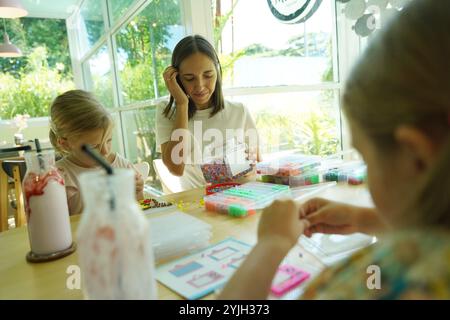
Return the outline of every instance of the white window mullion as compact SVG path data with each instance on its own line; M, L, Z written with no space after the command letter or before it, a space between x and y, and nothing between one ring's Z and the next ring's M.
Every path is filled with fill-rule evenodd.
M309 85L295 85L279 86L257 87L250 87L240 88L236 87L232 88L224 88L224 95L228 96L251 95L271 94L276 93L285 93L306 92L328 90L336 90L341 89L341 85L338 83L321 83L323 84Z
M337 18L337 4L335 0L333 5L332 6L333 15L332 13L333 20L333 24L334 28L332 35L332 55L333 63L332 61L333 73L333 81L336 82L341 82L341 78L339 64L339 52L338 47L339 49L338 32L339 28Z
M340 72L340 81L343 83L348 77L352 67L358 58L360 54L360 39L352 29L352 27L355 22L353 21L349 21L342 12L343 4L337 2L337 17L338 39L339 68Z
M119 82L117 76L117 65L116 60L117 62L116 49L116 43L111 32L111 19L110 14L109 5L107 0L103 0L103 19L105 24L106 34L106 41L110 63L111 77L112 82L113 106L108 106L111 107L116 108L120 106Z
M214 43L214 37L212 16L211 7L211 0L181 0L181 5L183 13L183 21L185 25L186 29L186 33L189 35L195 34L199 34L203 36L212 43Z
M112 85L113 103L114 105L109 107L118 108L121 104L120 85L118 77L118 67L116 51L117 46L115 39L111 31L111 23L112 19L110 10L108 0L103 0L103 18L105 26L107 41L106 40L109 55L111 75ZM119 138L118 145L119 149L118 152L126 157L125 148L124 134L123 127L123 122L121 112L117 112L116 125L117 134Z
M342 12L345 5L346 4L338 3L336 5L337 14L336 12L338 35L338 43L339 65L340 80L343 87L347 78L348 78L352 67L359 57L360 53L360 38L356 34L352 28L354 21L349 21ZM347 150L351 148L351 136L347 121L341 109L341 132L342 146L343 150ZM341 94L342 96L343 90L342 89Z
M78 33L77 28L79 21L79 9L66 19L66 24L68 39L69 48L69 52L71 59L74 81L77 88L83 89L84 85L83 74L81 64L81 51L79 45L79 31Z

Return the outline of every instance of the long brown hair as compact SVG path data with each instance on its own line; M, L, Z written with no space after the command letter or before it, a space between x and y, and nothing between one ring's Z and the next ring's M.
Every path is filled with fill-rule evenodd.
M400 125L410 125L420 129L431 138L442 143L440 157L408 209L409 221L414 224L434 226L450 227L450 174L448 173L450 161L450 140L449 136L450 120L450 1L434 0L414 0L398 14L378 37L369 46L352 72L347 82L343 99L344 110L349 118L360 126L374 143L377 148L383 152L392 152L396 146L394 131Z
M183 60L195 53L202 53L209 57L213 62L216 69L217 79L214 91L211 98L213 107L210 116L212 117L220 111L224 109L224 100L222 88L222 71L219 59L212 45L203 37L199 35L195 35L191 36L188 36L182 39L175 47L172 56L172 60L171 65L178 70ZM174 99L171 94L170 100L163 113L167 118L171 118L175 111ZM189 99L188 110L188 119L191 119L196 113L197 109L192 99Z

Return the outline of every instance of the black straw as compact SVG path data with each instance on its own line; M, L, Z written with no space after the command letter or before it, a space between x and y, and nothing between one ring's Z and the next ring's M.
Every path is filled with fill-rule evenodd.
M112 175L113 173L113 169L101 155L90 147L89 145L83 144L81 148L87 154L100 165L105 169L108 175Z
M45 166L44 161L42 157L42 149L40 144L39 139L36 138L34 141L35 142L36 150L38 158L38 160L41 171L45 171Z
M88 145L87 144L83 144L81 148L88 155L105 169L108 175L113 175L113 169L107 161L97 152ZM111 210L115 210L116 206L115 202L114 193L111 185L109 180L108 184L110 195L111 196L109 202Z
M36 139L34 140L35 144L37 153L39 153L39 155L42 151L41 146L39 140L40 139Z

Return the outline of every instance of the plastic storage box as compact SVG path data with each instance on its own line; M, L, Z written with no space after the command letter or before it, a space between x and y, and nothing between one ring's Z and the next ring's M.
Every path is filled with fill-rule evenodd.
M160 216L149 218L152 244L156 262L166 259L172 258L184 255L208 246L212 234L210 225L196 218L184 213L175 211L177 212L169 213Z
M316 156L294 155L289 155L289 156L257 164L257 168L258 180L263 182L287 185L295 187L311 185L319 183L323 181L320 168L321 162L321 158Z
M290 187L296 187L313 185L318 184L324 182L323 175L324 170L315 168L296 176L290 176L288 182Z
M244 217L255 213L257 209L261 209L269 205L274 200L283 197L291 196L291 192L289 186L265 183L257 182L250 182L236 187L225 190L221 192L204 197L205 204L205 208L209 211L222 213L237 217Z
M296 176L306 172L317 167L321 165L321 161L320 157L315 156L297 155L295 154L269 161L261 162L256 165L256 173L262 176L283 177ZM271 179L269 177L262 179Z
M330 168L330 169L323 173L323 180L328 181L345 182L351 185L357 185L362 184L366 180L367 172L367 168L365 164L361 163L351 164L346 164L342 166L334 168Z

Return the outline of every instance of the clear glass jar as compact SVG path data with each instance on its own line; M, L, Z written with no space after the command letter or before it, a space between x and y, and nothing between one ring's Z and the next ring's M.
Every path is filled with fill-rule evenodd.
M79 254L79 262L81 270L83 290L86 298L91 299L157 299L153 251L151 243L149 225L135 199L135 184L134 171L129 169L114 169L114 175L108 175L102 171L98 171L83 173L80 177L81 193L84 203L84 209L77 235L77 239Z
M31 250L27 258L32 260L41 258L45 259L56 258L64 255L63 252L70 253L68 250L72 245L72 238L65 186L63 178L55 167L55 162L54 151L50 150L41 152L39 155L35 152L29 152L25 153L25 157L27 169L23 182L23 189L24 193L27 224Z

